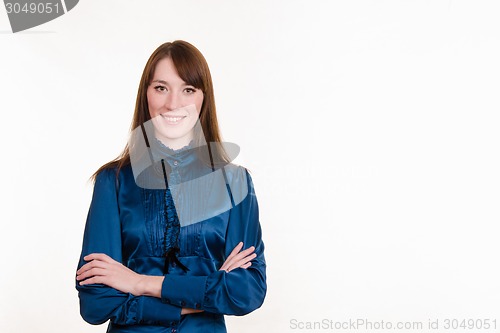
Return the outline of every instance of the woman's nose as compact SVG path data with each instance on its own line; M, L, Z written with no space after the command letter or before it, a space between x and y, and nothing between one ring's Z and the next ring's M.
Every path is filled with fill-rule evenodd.
M170 111L179 108L178 102L179 104L179 99L176 94L172 93L169 93L167 96L165 103L165 107Z

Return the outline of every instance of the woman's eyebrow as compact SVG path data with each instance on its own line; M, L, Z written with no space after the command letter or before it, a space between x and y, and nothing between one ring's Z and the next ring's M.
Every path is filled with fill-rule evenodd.
M167 82L163 80L154 80L151 82L157 82L162 84L167 85Z
M159 80L161 79L157 80L150 81L153 82L151 83L156 82L166 85L168 85L167 81L163 80ZM182 85L183 86L193 86L189 84L184 82Z

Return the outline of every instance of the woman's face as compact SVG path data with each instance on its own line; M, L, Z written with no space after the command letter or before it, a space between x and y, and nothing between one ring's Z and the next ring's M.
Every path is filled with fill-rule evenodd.
M202 91L186 83L180 78L174 65L170 58L164 58L157 63L152 80L147 90L147 97L149 110L157 138L164 144L173 149L177 149L181 148L189 143L193 137L193 129L199 117L204 96Z

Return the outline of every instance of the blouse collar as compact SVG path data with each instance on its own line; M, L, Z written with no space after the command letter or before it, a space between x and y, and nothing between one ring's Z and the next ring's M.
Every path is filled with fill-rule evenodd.
M165 159L165 161L169 163L171 167L174 166L184 166L190 163L196 159L194 147L194 140L192 140L185 146L181 148L177 149L173 149L163 144L160 140L155 137L154 142L154 148L152 153L156 155L157 160Z

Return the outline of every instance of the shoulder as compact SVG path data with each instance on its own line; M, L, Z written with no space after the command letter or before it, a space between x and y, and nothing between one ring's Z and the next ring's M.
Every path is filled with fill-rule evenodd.
M130 164L120 167L117 165L108 163L99 168L95 173L93 177L95 182L95 187L99 184L106 184L113 183L117 186L121 182L128 178L132 172Z
M252 179L249 170L242 166L231 163L223 167L226 175L226 181L230 188L235 204L237 204L245 199L249 194L253 195L255 194Z
M243 167L243 166L232 163L228 163L224 168L224 171L226 175L228 183L231 184L236 184L240 183L243 184L247 184L249 180L251 180L250 174L247 168Z

